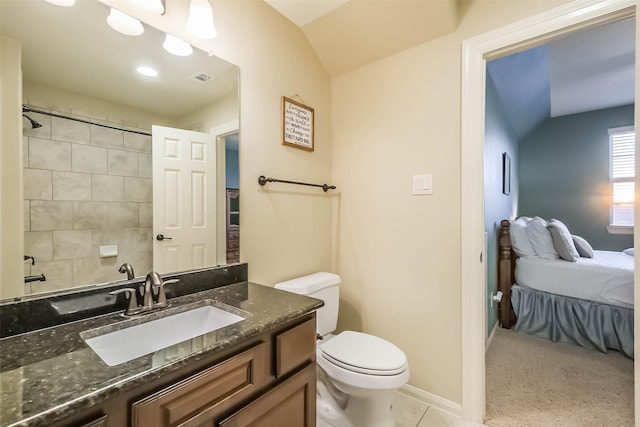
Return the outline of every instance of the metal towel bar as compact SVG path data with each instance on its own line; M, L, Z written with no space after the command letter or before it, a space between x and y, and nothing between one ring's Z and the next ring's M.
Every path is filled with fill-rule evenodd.
M262 175L258 179L258 183L262 186L266 185L266 183L271 182L275 182L307 186L316 187L322 188L324 192L326 192L331 189L331 190L336 189L336 186L330 186L326 184L315 184L299 182L286 180L282 180L274 178L267 178Z

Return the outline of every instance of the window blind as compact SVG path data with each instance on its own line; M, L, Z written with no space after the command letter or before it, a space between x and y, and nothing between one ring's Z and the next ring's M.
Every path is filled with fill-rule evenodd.
M634 226L635 157L635 133L633 127L609 129L610 147L610 177L612 189L611 225L624 226Z

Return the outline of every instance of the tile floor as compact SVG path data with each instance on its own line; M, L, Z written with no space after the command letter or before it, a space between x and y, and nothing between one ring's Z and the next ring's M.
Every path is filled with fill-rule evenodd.
M482 426L481 424L469 423L462 420L457 416L431 406L419 400L397 391L394 403L394 410L396 419L397 427L463 427ZM318 420L317 427L333 427L328 424Z

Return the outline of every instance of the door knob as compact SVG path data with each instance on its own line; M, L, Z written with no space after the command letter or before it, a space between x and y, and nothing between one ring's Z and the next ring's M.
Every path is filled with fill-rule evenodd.
M157 240L159 241L168 240L172 240L172 238L170 237L166 237L162 234L158 234L156 237Z

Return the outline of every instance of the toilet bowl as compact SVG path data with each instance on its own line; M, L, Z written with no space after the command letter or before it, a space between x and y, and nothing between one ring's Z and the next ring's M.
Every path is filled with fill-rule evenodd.
M372 335L354 331L345 331L334 336L329 333L335 330L337 324L338 286L340 282L339 276L329 273L317 273L277 284L275 288L323 299L325 306L318 310L317 315L318 334L324 338L317 342L316 360L318 368L317 399L317 415L319 419L335 427L392 427L396 426L393 414L393 399L395 390L406 384L409 378L409 368L405 354L397 347L388 341Z
M394 345L378 337L354 331L345 331L326 342L319 345L316 360L319 367L326 375L318 381L327 381L340 392L348 397L342 407L343 413L331 419L323 419L336 427L357 427L361 426L390 427L395 426L392 403L395 390L406 384L409 378L409 371L406 358L403 352ZM321 420L324 414L319 413Z

